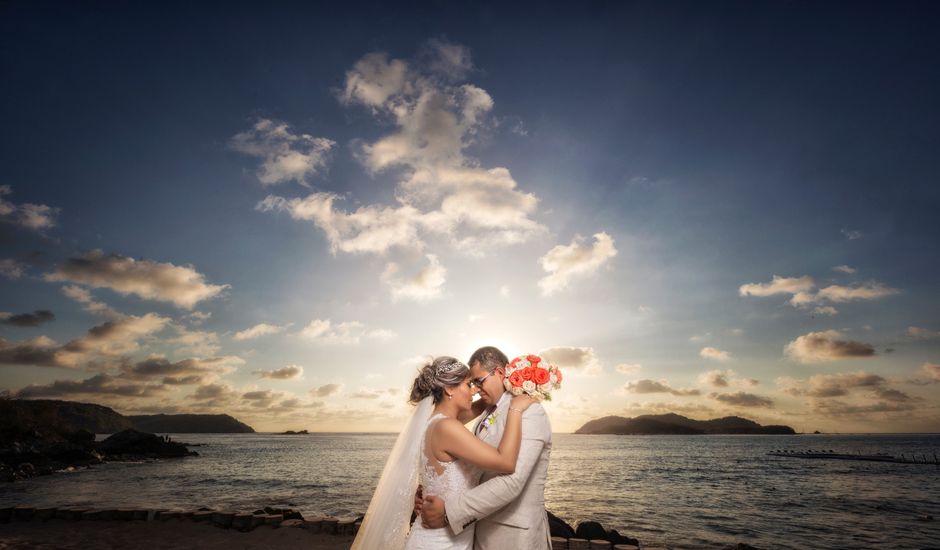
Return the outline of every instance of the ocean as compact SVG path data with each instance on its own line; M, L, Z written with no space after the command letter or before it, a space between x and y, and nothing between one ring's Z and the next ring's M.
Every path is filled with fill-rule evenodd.
M739 541L761 548L940 548L940 467L927 465L768 457L766 453L778 449L928 455L940 452L940 434L751 436L628 436L555 434L546 494L546 508L574 526L580 520L594 520L640 540L642 545L684 548L720 548ZM329 434L300 435L248 434L173 434L173 440L204 444L195 458L137 463L111 463L0 486L0 505L179 508L186 509L209 508L250 511L267 505L299 509L304 515L350 516L364 513L396 435L392 434Z

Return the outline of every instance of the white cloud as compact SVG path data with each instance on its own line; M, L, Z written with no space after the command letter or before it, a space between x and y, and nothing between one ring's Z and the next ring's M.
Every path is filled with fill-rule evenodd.
M204 275L199 273L191 266L177 266L170 263L162 263L149 260L139 260L114 254L106 255L100 250L95 250L78 257L72 258L56 267L54 271L45 275L45 280L53 282L72 282L98 288L108 288L123 295L133 294L142 298L172 303L181 308L190 309L199 302L217 296L230 285L214 285L206 283Z
M774 274L770 283L750 283L739 286L739 294L742 296L758 296L763 297L778 294L795 294L806 291L811 290L815 285L813 278L809 276L797 277L781 277Z
M41 231L55 226L55 218L58 214L59 209L40 204L25 203L19 204L7 201L4 196L12 194L12 187L8 185L1 185L0 190L0 222L10 224L33 231Z
M234 340L241 341L257 338L261 336L278 333L283 331L290 327L290 323L283 325L277 325L266 323L259 323L247 329L237 332L233 337Z
M320 344L331 345L358 345L363 337L375 340L390 340L398 336L395 332L387 329L377 328L370 329L363 323L356 321L348 321L335 324L329 319L314 319L303 329L297 335Z
M9 279L18 279L24 275L26 269L26 265L13 259L0 259L0 276Z
M479 257L492 247L524 242L546 229L532 218L539 198L519 190L509 171L504 167L485 168L463 154L467 146L477 141L494 103L486 91L471 84L453 84L449 80L464 75L470 67L469 49L442 41L431 41L416 64L388 58L387 53L368 53L348 71L341 100L345 105L361 104L369 107L377 119L394 121L395 131L372 142L359 142L357 158L372 173L392 168L402 168L395 195L398 203L394 206L377 204L363 206L351 213L335 208L337 196L321 192L295 200L271 195L256 206L261 211L288 211L293 218L310 221L324 231L333 251L383 254L393 247L423 250L428 236L446 236L458 251Z
M864 235L860 231L854 230L849 230L843 227L840 231L847 239L852 240L856 240L862 237Z
M588 375L596 375L601 373L602 369L597 357L593 348L589 347L563 346L557 346L543 350L538 353L546 360L559 368L573 369L577 372L581 372Z
M832 267L833 271L849 274L853 274L857 272L857 269L851 267L847 265L839 265L839 266Z
M734 371L729 369L730 370L714 370L703 373L699 376L699 380L702 384L715 387L729 387L729 379L734 376Z
M616 371L623 374L633 374L637 372L642 369L642 364L632 364L624 363L622 364L618 364L615 368Z
M795 396L805 396L820 399L847 396L852 392L859 389L867 392L870 397L887 401L898 402L910 401L914 399L905 393L888 386L888 380L879 375L861 371L855 372L831 374L815 374L807 380L803 380L786 377L778 378L776 382L783 392Z
M259 375L262 378L280 380L297 379L302 378L304 371L303 367L298 365L289 365L279 369L254 371L254 373Z
M854 358L866 358L875 356L875 349L870 345L862 342L838 340L841 336L840 332L833 330L813 332L800 336L788 344L785 349L785 353L791 357L803 363L812 363Z
M750 393L740 392L722 394L716 393L712 393L708 396L726 405L737 407L761 407L766 408L773 407L774 401L770 398Z
M722 361L726 361L730 359L730 353L713 347L705 347L700 350L700 356L704 358L713 360Z
M91 313L116 319L123 316L106 304L95 300L87 289L73 285L68 285L61 288L62 293L67 297L75 301L84 305L84 310Z
M641 379L643 380L632 381L625 384L623 389L626 393L639 394L668 393L677 396L696 396L701 394L700 390L692 389L674 389L664 380L659 380Z
M331 383L312 388L309 391L310 394L316 397L326 397L334 395L339 393L344 385L341 384Z
M425 301L440 297L443 285L446 281L446 269L440 263L435 255L427 254L428 265L422 268L419 272L412 276L403 278L398 276L399 268L398 264L392 262L388 263L380 280L388 287L393 300L406 300Z
M617 255L613 239L606 233L602 232L594 235L594 243L590 245L583 245L581 237L576 237L570 245L557 245L546 253L540 260L542 269L549 274L541 279L538 283L543 295L550 295L566 288L572 278L583 276L593 273L611 258Z
M819 290L816 296L816 301L826 300L838 303L847 302L855 300L872 300L900 293L898 289L886 287L880 283L872 281L856 287L849 287L837 285L832 285Z
M932 330L914 326L910 326L907 330L907 335L915 339L925 339L923 340L940 338L940 331L934 331Z
M921 369L923 373L933 380L940 381L940 365L927 362L922 365Z
M175 353L182 353L191 354L203 357L216 354L220 349L219 338L217 333L208 331L192 330L181 324L173 324L172 327L176 332L176 336L165 340L163 343L175 346Z
M335 143L331 140L304 134L293 134L286 123L263 118L256 121L251 129L237 134L231 140L232 148L244 154L262 159L262 163L257 173L258 180L265 186L273 185L293 180L302 185L308 185L307 179L321 171L329 160L329 154Z
M835 307L829 306L819 306L813 309L813 313L819 315L825 315L832 316L837 315L838 311Z

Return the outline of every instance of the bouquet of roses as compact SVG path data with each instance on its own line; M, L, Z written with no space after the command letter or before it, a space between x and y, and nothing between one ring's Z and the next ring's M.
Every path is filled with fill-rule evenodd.
M528 394L537 401L551 400L551 392L560 388L563 377L559 368L552 365L537 355L525 355L513 359L506 368L506 376L504 380L505 388L514 395Z

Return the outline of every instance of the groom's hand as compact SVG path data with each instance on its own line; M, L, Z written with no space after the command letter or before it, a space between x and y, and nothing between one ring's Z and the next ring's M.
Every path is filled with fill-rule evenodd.
M436 496L431 495L425 498L421 509L422 523L425 528L441 528L445 526L445 511L444 500Z
M414 513L421 514L423 505L423 487L419 484L415 494L414 507Z

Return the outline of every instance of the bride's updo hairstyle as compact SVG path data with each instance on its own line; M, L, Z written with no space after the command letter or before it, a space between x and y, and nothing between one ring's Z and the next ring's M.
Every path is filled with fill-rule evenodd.
M444 397L444 388L461 384L470 374L469 367L455 358L447 356L440 356L425 364L414 381L410 397L410 403L417 403L429 395L433 397L433 402L437 405Z

